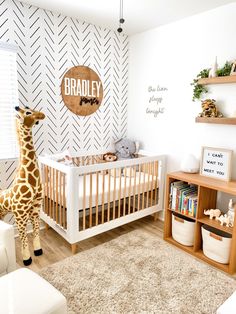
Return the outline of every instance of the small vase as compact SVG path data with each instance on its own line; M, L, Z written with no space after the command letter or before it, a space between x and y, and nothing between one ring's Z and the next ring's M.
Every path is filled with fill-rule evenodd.
M218 66L217 62L217 58L216 56L215 61L212 66L211 70L209 72L209 78L217 77L217 72Z

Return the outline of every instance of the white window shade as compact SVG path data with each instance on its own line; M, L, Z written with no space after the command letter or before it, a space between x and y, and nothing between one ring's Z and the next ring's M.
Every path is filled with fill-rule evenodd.
M15 108L18 104L18 91L17 74L16 51L16 47L6 44L0 44L0 159L16 158L18 155L15 125Z

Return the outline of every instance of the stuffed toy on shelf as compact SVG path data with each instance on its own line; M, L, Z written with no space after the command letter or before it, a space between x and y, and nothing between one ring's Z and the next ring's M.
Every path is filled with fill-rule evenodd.
M217 102L213 99L205 99L207 100L203 100L201 106L202 107L202 111L199 115L199 117L216 117L220 118L223 117L223 114L220 112L218 110L215 103Z
M211 219L220 217L221 213L221 210L219 209L207 209L209 210L204 210L204 215L210 216L208 217Z
M39 120L43 120L46 116L41 112L36 111L27 107L23 108L15 107L17 112L16 117L16 125L18 140L20 151L19 166L12 186L6 190L0 191L0 219L4 217L9 212L13 212L21 241L21 247L24 266L30 265L32 261L28 245L27 230L27 224L29 220L32 222L33 230L33 244L35 257L43 254L42 247L41 249L39 230L40 218L39 214L43 199L42 188L40 173L33 141L32 129L34 125L38 124Z

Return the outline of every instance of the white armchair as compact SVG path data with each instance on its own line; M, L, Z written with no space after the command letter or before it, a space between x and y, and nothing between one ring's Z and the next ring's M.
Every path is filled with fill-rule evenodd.
M67 314L67 302L65 297L55 288L45 280L29 269L21 268L15 271L16 265L15 248L14 231L14 227L0 220L0 277L0 294L1 298L0 313L29 314L49 314L47 313L56 314Z
M16 269L16 263L15 246L14 231L14 227L0 220L0 276L4 275Z

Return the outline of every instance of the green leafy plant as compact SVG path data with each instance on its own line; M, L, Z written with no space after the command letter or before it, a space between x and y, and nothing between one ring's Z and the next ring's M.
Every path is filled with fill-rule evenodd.
M218 69L216 73L217 73L217 76L229 76L231 72L232 64L232 62L230 62L226 61L225 65L221 68Z
M204 69L200 71L200 72L197 76L193 81L191 84L193 87L193 97L192 99L193 101L201 99L202 94L204 94L208 92L208 90L204 85L198 84L198 80L201 78L206 78L210 75L209 74L210 69Z
M191 84L193 87L193 96L192 100L194 101L196 100L200 100L203 94L205 94L209 91L208 90L205 86L198 83L198 80L201 78L208 78L210 69L203 69L197 76L193 81ZM220 77L225 76L229 76L231 72L232 64L232 62L226 61L226 62L223 67L219 68L216 73L218 74L216 75Z

